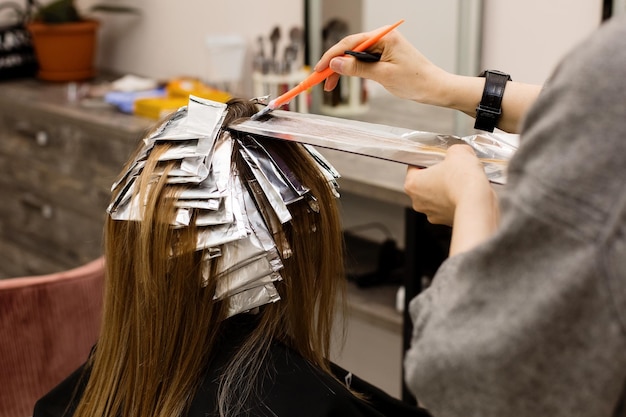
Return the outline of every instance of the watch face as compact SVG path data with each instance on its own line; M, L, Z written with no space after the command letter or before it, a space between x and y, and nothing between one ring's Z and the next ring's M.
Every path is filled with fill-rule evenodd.
M487 73L488 73L505 77L508 79L506 80L511 80L511 78L509 74L496 70L486 70L482 72L480 76L485 77Z

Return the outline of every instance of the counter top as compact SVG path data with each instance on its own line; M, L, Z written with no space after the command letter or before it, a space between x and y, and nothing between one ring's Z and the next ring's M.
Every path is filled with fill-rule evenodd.
M81 122L104 128L108 128L113 125L118 130L130 133L142 132L154 125L155 121L150 119L130 116L117 111L112 111L110 106L100 100L83 100L71 99L76 94L80 94L80 84L52 83L46 83L33 79L23 79L0 83L3 96L16 105L27 106L32 109L40 109L52 114L74 119Z

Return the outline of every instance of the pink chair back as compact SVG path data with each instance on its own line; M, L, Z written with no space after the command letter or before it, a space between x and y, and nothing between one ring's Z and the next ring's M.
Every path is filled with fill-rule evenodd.
M101 257L82 266L63 272L40 276L23 277L0 280L0 417L27 417L32 415L35 402L85 361L99 334L102 306L104 274L104 258Z

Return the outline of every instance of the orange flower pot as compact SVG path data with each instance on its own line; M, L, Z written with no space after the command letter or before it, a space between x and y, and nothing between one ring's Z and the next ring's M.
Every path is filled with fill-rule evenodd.
M42 80L53 81L79 81L91 78L96 75L95 61L97 40L97 31L100 23L95 20L86 20L78 22L55 24L47 24L39 22L28 23L27 28L31 34L35 51L39 66L37 77Z

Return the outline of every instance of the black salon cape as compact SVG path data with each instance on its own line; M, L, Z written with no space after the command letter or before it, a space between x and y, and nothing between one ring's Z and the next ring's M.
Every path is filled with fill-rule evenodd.
M353 417L410 416L426 417L431 415L426 410L411 406L394 398L377 388L351 374L351 388L366 397L365 401L354 396L342 382L349 373L333 363L332 370L339 381L329 376L308 362L298 354L281 343L273 343L269 353L265 375L257 385L258 395L252 395L242 416L259 417ZM220 351L212 365L207 371L186 415L190 417L211 417L220 415L216 412L217 381L220 371L238 345L249 324L246 316L229 319L231 327L223 336L220 346L230 347ZM78 386L78 395L82 394L84 383L80 383L81 377L86 370L84 366L77 370L37 402L34 409L33 417L62 417L67 408L67 417L72 415L77 404L77 397L72 396Z

